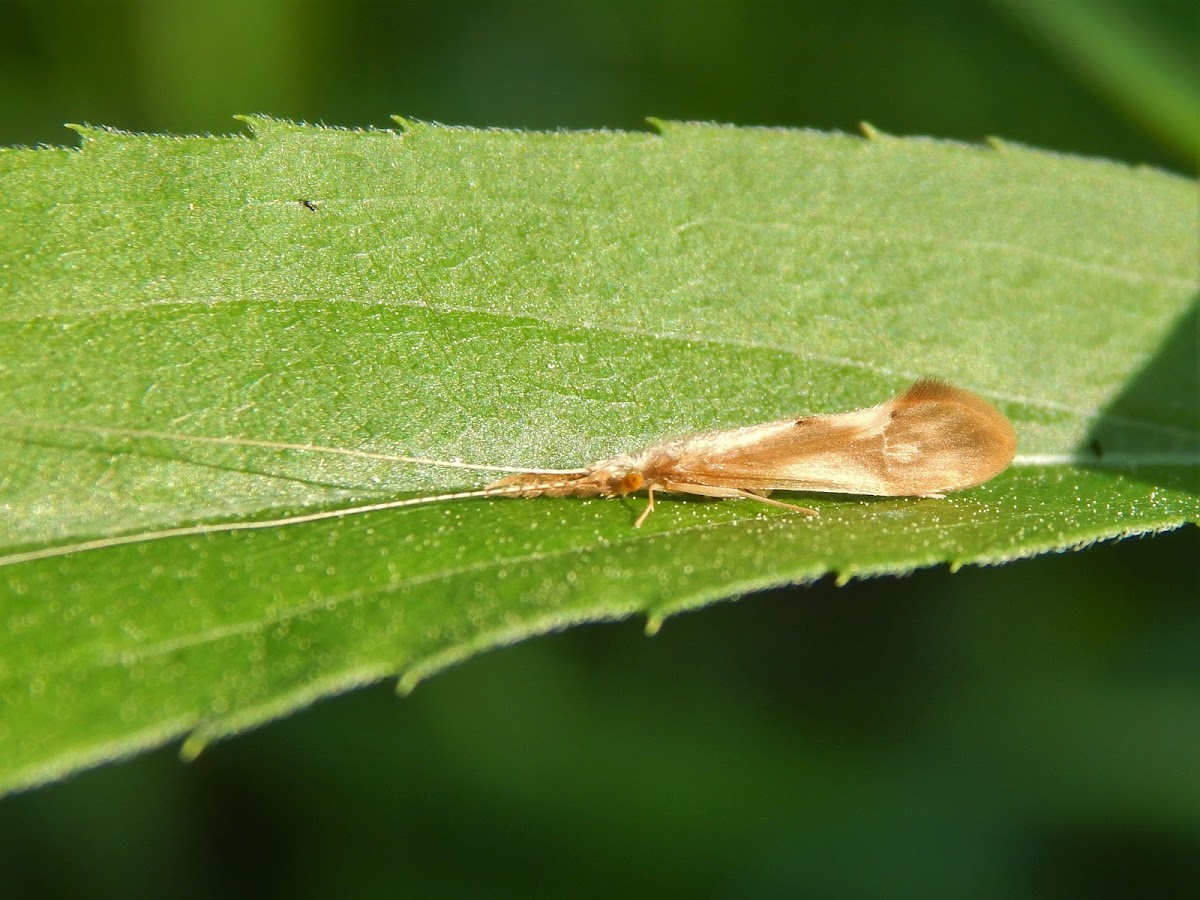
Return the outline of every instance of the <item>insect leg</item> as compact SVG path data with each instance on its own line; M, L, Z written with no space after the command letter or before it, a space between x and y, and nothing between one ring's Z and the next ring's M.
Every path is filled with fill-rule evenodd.
M674 482L667 482L661 485L663 489L678 493L684 493L717 498L738 498L749 499L786 509L801 512L811 516L819 515L817 510L786 503L755 493L738 488L728 487L721 487Z
M635 528L640 528L648 516L653 512L655 507L654 498L654 493L655 485L652 483L648 485L648 505L639 516L634 525Z
M723 487L677 482L665 482L660 486L665 490L677 493L682 493L715 498L737 498L745 496L747 492L737 488Z
M800 512L812 517L819 516L819 511L815 509L787 503L772 498L748 491L739 491L737 495L745 499L749 499L788 510Z

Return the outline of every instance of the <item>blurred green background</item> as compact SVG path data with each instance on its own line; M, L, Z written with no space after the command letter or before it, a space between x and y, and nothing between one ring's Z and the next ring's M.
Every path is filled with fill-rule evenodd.
M987 569L770 592L669 621L657 638L644 639L639 622L584 628L482 656L433 679L403 701L381 684L214 747L188 766L170 748L0 801L0 897L699 896L703 897L1200 897L1200 530L1189 530ZM417 3L353 0L127 0L0 0L0 144L73 144L64 121L187 133L238 131L230 115L255 112L343 126L389 126L388 114L478 126L643 128L643 116L850 130L864 119L887 131L976 141L990 134L1041 147L1193 172L1197 132L1197 12L1193 0L736 2L683 0Z

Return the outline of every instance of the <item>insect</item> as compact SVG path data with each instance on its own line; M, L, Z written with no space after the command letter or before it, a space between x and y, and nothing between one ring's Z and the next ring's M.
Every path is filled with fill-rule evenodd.
M0 565L149 540L276 527L457 499L503 497L616 497L646 490L649 502L633 524L639 528L654 509L656 492L751 500L815 516L818 511L770 498L772 490L938 498L949 492L979 485L1005 470L1015 455L1016 435L1005 416L979 396L937 380L923 378L894 398L876 406L838 414L816 415L673 439L576 469L536 469L483 465L368 452L352 449L241 438L203 436L101 426L56 424L54 428L109 436L333 454L352 457L505 474L500 479L478 489L393 500L272 519L209 523L109 537L0 556ZM34 424L0 418L3 427L39 427Z
M642 450L600 461L582 469L548 475L534 472L509 475L484 488L482 495L526 497L612 497L647 490L649 502L634 524L639 528L654 509L655 491L719 498L745 498L816 516L817 511L770 498L768 493L776 490L938 498L948 492L979 485L1005 470L1014 457L1017 442L1010 422L997 410L977 395L934 379L921 379L895 398L877 406L839 414L818 415L684 437L650 446Z

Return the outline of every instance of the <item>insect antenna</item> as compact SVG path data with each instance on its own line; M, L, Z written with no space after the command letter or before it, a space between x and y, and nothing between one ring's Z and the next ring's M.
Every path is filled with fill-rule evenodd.
M0 427L26 428L94 434L108 436L152 439L186 443L259 448L346 456L356 458L475 471L515 474L554 475L571 475L586 474L587 469L544 469L467 463L451 460L441 460L303 443L282 442L238 437L215 437L163 431L68 423L46 423L0 417Z
M454 500L516 495L524 491L551 488L560 482L549 482L544 485L508 485L415 497L263 520L238 521L210 523L115 536L15 553L0 557L0 567L26 562L118 546L150 542L172 538L264 529L341 518L369 513Z

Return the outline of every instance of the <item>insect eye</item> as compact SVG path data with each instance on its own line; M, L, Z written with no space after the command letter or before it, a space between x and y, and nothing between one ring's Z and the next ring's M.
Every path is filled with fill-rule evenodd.
M634 472L630 472L623 477L620 484L621 493L627 493L634 492L642 488L645 483L644 477L640 473Z

